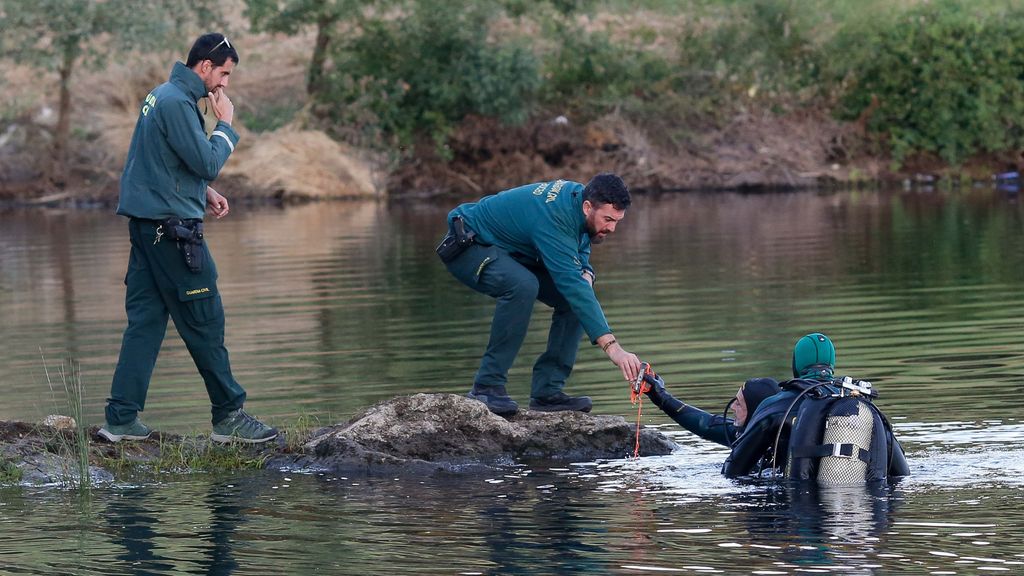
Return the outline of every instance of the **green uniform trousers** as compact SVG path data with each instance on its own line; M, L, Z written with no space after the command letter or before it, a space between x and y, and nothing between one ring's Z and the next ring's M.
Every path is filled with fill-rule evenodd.
M212 406L212 421L216 423L243 406L246 393L233 377L224 340L225 317L221 299L216 284L217 274L214 262L205 243L202 247L206 254L205 268L199 273L190 272L175 242L165 237L156 243L157 221L132 218L129 223L131 250L127 273L125 278L126 294L125 306L128 320L105 412L107 422L113 425L130 424L144 407L151 376L166 330L169 315L172 319L205 383Z
M535 398L546 397L561 391L573 368L583 331L583 327L567 301L557 289L548 271L541 266L524 266L499 247L474 244L446 266L450 273L461 282L476 291L492 297L497 300L488 343L473 383L477 386L506 385L509 370L518 353L525 338L535 301L539 301L553 308L552 320L545 352L538 357L533 367L531 397Z

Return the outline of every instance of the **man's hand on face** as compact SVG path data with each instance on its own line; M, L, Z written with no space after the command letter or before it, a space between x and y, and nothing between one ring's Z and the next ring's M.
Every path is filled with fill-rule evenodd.
M230 125L233 120L233 113L234 109L233 104L223 89L219 87L207 94L215 115L218 119Z

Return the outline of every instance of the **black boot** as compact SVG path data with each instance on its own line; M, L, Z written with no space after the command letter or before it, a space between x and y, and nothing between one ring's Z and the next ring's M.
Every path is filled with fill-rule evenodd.
M592 401L590 397L584 396L577 397L569 396L562 392L558 392L549 396L538 398L531 398L530 409L532 410L548 412L567 411L571 411L590 412L592 408Z
M511 416L516 414L518 410L518 405L508 394L504 385L488 386L479 386L474 384L473 388L467 395L468 398L474 399L484 403L491 412L497 415L505 417Z

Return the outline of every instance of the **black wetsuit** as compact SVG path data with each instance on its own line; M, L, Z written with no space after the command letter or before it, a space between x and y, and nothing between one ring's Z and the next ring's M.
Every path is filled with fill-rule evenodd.
M764 470L784 471L789 453L790 428L802 402L806 401L806 397L799 398L801 387L791 383L783 383L784 390L764 400L750 417L744 427L736 427L732 419L710 413L677 400L661 389L652 398L665 413L687 430L705 439L731 447L731 453L723 465L722 472L726 477L736 477L760 474ZM903 452L890 427L886 426L887 467L875 475L890 478L909 474L909 469ZM799 381L811 386L821 383L817 381ZM834 386L827 386L828 391L835 391Z

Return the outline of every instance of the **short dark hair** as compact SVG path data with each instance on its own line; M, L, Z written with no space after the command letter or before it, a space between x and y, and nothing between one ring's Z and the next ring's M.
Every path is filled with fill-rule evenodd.
M187 57L186 66L192 68L203 60L209 60L216 66L223 66L229 57L236 65L239 61L238 53L225 35L220 33L208 33L199 37L192 46Z
M615 174L609 173L602 173L593 177L583 190L583 200L588 200L594 205L611 204L618 210L625 210L630 206L631 202L630 194L623 180Z

